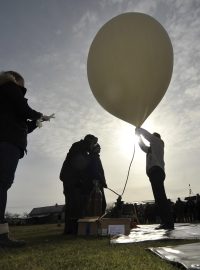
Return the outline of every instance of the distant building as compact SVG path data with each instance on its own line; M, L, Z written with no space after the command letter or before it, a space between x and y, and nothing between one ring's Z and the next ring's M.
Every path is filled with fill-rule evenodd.
M148 204L146 203L151 204L155 204L155 200L146 200L142 201L142 204Z
M65 205L59 205L57 204L53 206L50 206L34 208L32 210L29 214L29 222L27 223L35 224L54 223L59 223L64 221L65 211L64 209Z
M199 195L199 192L198 194L191 196L185 197L186 202L187 200L191 200L195 201Z

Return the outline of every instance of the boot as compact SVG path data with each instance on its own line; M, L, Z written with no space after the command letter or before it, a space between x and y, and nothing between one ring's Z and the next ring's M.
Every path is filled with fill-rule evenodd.
M0 224L0 247L3 248L16 248L21 247L25 245L25 241L21 240L13 240L9 238L9 232L8 223L2 223L4 224Z
M164 224L160 224L157 228L156 226L155 230L165 229L163 230L174 230L174 225L175 224L171 223L166 224L168 223Z

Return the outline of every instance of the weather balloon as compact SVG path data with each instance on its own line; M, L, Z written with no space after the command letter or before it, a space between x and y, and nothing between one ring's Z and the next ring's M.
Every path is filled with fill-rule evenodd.
M142 124L156 107L163 97L169 85L171 79L173 67L173 48L169 37L166 31L160 23L151 16L141 13L130 12L122 14L113 18L104 25L97 33L90 47L88 56L87 67L88 80L92 91L96 99L103 108L115 116L138 127Z

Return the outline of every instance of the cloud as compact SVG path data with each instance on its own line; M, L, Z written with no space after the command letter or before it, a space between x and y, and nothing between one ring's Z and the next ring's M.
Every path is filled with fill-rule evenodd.
M88 11L83 14L80 19L75 25L74 23L73 29L73 33L74 33L76 37L80 37L84 36L87 32L91 27L93 25L96 23L97 23L97 16L96 12L92 12L88 10ZM89 29L88 28L89 26Z
M98 136L102 149L102 160L109 186L119 193L122 191L133 150L131 138L134 134L134 127L116 118L104 110L96 101L89 87L87 79L87 56L90 45L95 35L102 25L113 17L125 12L143 12L152 16L160 22L167 31L172 41L174 52L174 67L172 79L167 92L163 99L144 124L147 129L161 133L166 144L165 151L167 177L166 182L166 187L170 197L175 198L187 192L189 181L194 190L198 190L199 160L200 152L199 147L200 143L199 128L200 124L199 101L199 90L200 80L199 73L200 51L199 43L200 35L200 8L199 1L193 0L161 0L157 1L151 0L136 1L124 0L103 0L94 2L87 1L84 5L80 2L69 4L65 1L58 5L53 2L43 3L40 9L32 2L32 13L27 5L23 5L23 14L17 13L13 19L12 13L9 9L10 24L5 19L7 13L0 17L0 25L5 27L2 38L2 44L0 52L1 63L4 69L16 69L24 75L27 83L29 104L35 109L46 114L56 113L56 118L49 123L44 123L44 127L29 135L28 156L20 162L16 177L16 183L10 192L9 201L10 206L31 204L36 206L63 202L62 185L59 181L58 176L64 158L72 143L82 138L86 133L92 133ZM128 185L123 198L128 201L153 198L150 185L145 172L145 154L136 147L136 153L129 178ZM109 191L106 191L107 201L114 201L117 197ZM18 16L20 16L21 29L15 27Z
M73 28L74 40L80 39L84 42L79 52L76 47L67 57L66 66L67 74L64 80L56 87L56 92L47 96L49 89L43 90L39 97L42 106L42 100L46 99L47 103L43 105L43 109L57 108L57 117L55 122L49 123L40 132L40 139L35 137L32 144L35 148L40 148L43 155L51 156L53 152L55 157L61 161L73 142L80 139L88 132L97 134L102 144L102 159L109 185L116 188L118 192L122 191L124 182L131 156L131 147L128 155L124 153L123 144L123 137L117 132L123 129L127 124L117 119L102 109L93 97L86 78L86 47L87 42L84 37L90 36L90 31L92 31L92 24L101 25L100 18L98 22L98 13L91 15L92 11L84 13L81 17L80 20ZM199 29L198 8L192 12L193 16L190 17L191 5L186 2L178 1L175 6L168 2L165 6L169 11L163 16L161 21L166 27L173 44L174 50L174 68L172 80L168 90L163 100L148 119L146 124L155 128L159 126L159 131L163 136L166 143L166 167L168 176L166 181L167 189L174 198L184 192L184 187L178 190L179 180L174 184L175 179L183 179L183 186L187 187L188 183L188 178L183 176L184 174L189 176L186 172L188 169L187 162L190 168L191 175L195 176L194 171L198 172L194 169L196 157L199 153L195 149L200 143L197 127L200 123L198 99L199 97L199 79L198 72L199 49L197 36L199 36ZM126 200L131 200L133 191L138 190L136 198L138 201L146 191L150 200L152 197L151 191L145 172L145 156L137 150L138 157L143 162L138 164L137 155L133 164L133 171L131 172L128 187L125 194ZM145 1L138 4L127 1L124 3L119 2L114 3L118 10L127 11L137 11L149 13L153 16L155 14L159 15L163 1L160 1L160 5L156 5L154 1ZM106 5L112 5L104 0L102 7L106 9ZM53 56L49 63L58 62ZM189 24L194 31L186 31ZM115 197L108 192L108 196L113 199ZM195 177L192 181L194 186L196 186ZM179 172L176 172L176 168L181 168ZM189 162L186 153L190 155ZM58 59L62 59L62 55ZM195 51L195 58L193 54Z

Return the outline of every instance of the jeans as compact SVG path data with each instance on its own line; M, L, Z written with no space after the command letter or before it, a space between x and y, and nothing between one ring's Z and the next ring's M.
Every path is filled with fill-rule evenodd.
M19 147L13 144L6 142L0 142L0 223L4 221L6 205L7 201L7 191L11 186L14 180L15 173L20 157L21 152Z
M153 170L148 174L151 184L154 197L156 206L157 206L159 216L160 216L162 225L163 224L170 225L174 224L173 216L172 213L170 203L167 198L165 191L164 185L165 175L164 171L158 167L154 167L154 170Z

